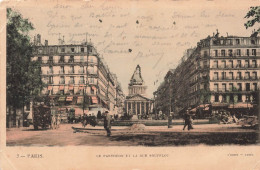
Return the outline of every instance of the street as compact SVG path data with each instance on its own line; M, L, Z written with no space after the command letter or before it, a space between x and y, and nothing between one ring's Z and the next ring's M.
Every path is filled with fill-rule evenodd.
M190 145L204 144L209 145L238 144L246 145L251 144L255 144L257 140L257 134L256 130L243 128L235 124L210 124L194 125L194 129L189 131L187 129L183 131L183 125L174 125L172 129L165 126L145 126L144 129L134 129L129 126L112 126L112 133L111 137L107 137L104 128L100 126L93 127L89 125L84 128L82 128L81 124L61 124L59 129L52 130L51 129L34 131L32 126L25 128L13 128L7 129L7 146L76 146L80 145L93 146L139 146L137 145L146 146L167 146ZM75 132L71 127L77 128L79 132Z

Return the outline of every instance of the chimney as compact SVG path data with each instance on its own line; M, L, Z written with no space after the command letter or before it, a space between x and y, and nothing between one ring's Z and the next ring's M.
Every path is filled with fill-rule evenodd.
M228 32L226 32L227 36L228 38Z
M45 40L45 46L48 46L48 40Z
M64 37L63 35L63 39L62 44L64 45L65 44Z
M214 38L215 34L213 31L213 36Z

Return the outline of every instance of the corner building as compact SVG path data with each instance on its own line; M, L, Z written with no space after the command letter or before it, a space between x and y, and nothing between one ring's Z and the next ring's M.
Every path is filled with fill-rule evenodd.
M188 107L191 107L193 112L196 112L199 117L206 117L211 114L215 114L221 111L225 112L229 112L237 114L257 114L259 109L259 94L260 42L260 38L255 34L249 37L230 36L220 37L218 32L215 34L199 41L194 49L188 49L186 55L182 58L181 62L174 71L172 80L173 84L173 90L172 95L174 99L173 104L174 112L177 113L183 114Z
M44 45L41 44L40 34L38 35L34 42L35 46L34 56L31 60L37 60L41 62L41 74L43 82L48 85L42 92L42 97L48 97L52 99L56 105L59 105L62 110L72 107L75 108L76 114L83 114L83 103L87 104L86 109L84 107L85 113L90 113L95 110L95 115L97 110L107 109L114 114L118 114L117 110L123 110L122 102L119 105L117 101L124 100L124 95L122 91L120 83L117 81L116 77L109 69L91 42L85 42L81 44L64 45L64 40L59 39L59 45L48 45L48 41L46 39Z

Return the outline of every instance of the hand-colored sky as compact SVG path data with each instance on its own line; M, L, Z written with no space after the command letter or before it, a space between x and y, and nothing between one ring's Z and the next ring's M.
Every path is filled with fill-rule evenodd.
M137 64L141 65L142 71L142 75L147 86L147 96L152 98L152 94L163 79L168 70L176 67L187 48L195 47L198 41L212 34L218 29L221 35L226 36L227 34L241 36L250 36L252 29L246 30L244 26L245 21L244 17L249 8L253 3L238 1L202 1L151 1L146 0L141 2L137 1L85 1L78 3L71 1L67 4L58 0L53 4L38 4L20 7L18 4L15 9L20 12L33 23L35 30L30 33L32 36L38 33L42 35L42 44L45 39L49 40L49 44L58 44L59 34L65 37L65 44L81 43L86 37L85 33L88 33L87 39L92 41L96 47L99 53L103 56L111 71L117 75L125 94L128 94L127 86Z

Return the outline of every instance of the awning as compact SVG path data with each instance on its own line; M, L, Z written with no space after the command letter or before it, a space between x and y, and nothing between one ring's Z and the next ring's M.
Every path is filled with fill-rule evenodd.
M64 86L62 84L60 87L59 85L59 90L64 90Z
M57 101L65 101L65 97L59 97L59 100Z
M48 90L52 90L52 86L48 86Z
M246 103L239 103L235 104L230 104L228 108L253 108L253 105L249 103L248 104Z
M69 86L69 90L73 90L74 86Z
M225 103L214 103L213 102L212 107L227 107L229 105Z
M73 100L73 96L68 96L66 99L66 101L72 101Z
M98 102L98 100L96 96L92 96L91 99L92 97L92 103L97 104Z
M77 100L77 104L79 104L83 103L83 97L78 97Z

